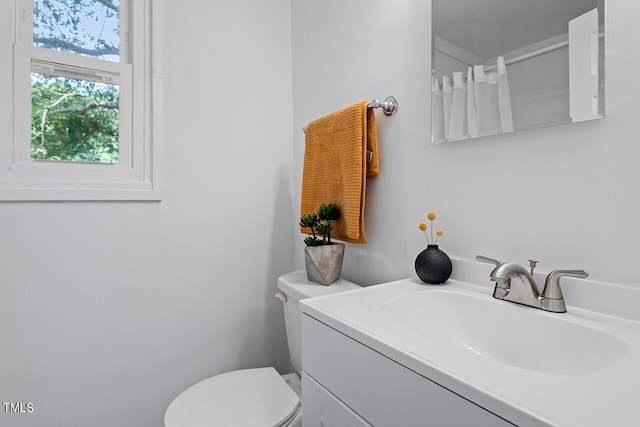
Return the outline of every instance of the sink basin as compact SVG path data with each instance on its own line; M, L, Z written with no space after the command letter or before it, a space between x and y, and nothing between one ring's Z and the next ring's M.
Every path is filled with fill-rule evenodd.
M300 306L304 314L443 387L518 426L525 427L563 427L640 426L640 316L640 286L599 282L588 279L567 279L568 312L558 314L492 298L493 285L487 278L487 266L473 261L453 259L454 275L442 286L426 285L416 278L409 278L333 295L301 300Z
M384 303L381 307L383 314L410 329L446 345L452 345L493 361L535 371L554 374L575 375L598 371L614 364L625 356L630 350L630 346L619 338L599 329L570 320L566 314L556 314L494 299L486 294L463 293L452 290L442 289L399 296Z

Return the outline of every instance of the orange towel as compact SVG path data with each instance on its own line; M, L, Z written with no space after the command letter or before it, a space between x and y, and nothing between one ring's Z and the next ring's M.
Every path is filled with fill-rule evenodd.
M368 102L363 101L335 112L310 123L306 128L304 164L302 182L301 215L317 211L321 203L334 203L341 209L341 218L334 222L332 238L352 243L366 243L364 228L364 216L366 181L366 176L378 176L379 168L376 125L374 110L367 108ZM367 150L374 158L367 164ZM300 227L303 233L309 233L308 229Z

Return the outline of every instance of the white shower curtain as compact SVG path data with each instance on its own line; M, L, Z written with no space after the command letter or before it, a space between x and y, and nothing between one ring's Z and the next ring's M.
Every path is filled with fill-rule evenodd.
M479 65L468 68L465 82L463 72L454 72L452 77L442 76L442 91L436 78L432 79L432 142L452 141L509 132L513 132L513 123L508 78L504 57L499 57L496 66L496 71L486 72L485 66Z
M467 106L468 128L468 133L470 138L474 138L479 137L477 126L477 122L475 108L475 94L473 76L473 69L470 65L467 72Z
M444 134L444 113L443 96L439 80L434 76L432 76L432 143L437 143L446 141Z
M453 87L451 107L451 111L449 121L449 125L448 136L449 140L459 140L468 138L467 126L467 89L462 72L453 72Z
M451 113L452 97L452 92L451 81L448 76L443 76L443 107L444 129L444 136L445 140L449 140L449 129Z

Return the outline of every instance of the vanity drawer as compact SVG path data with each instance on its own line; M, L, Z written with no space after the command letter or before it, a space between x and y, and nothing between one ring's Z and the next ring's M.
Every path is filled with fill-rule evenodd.
M330 393L323 387L303 372L302 375L302 383L304 407L303 412L303 423L304 427L373 427L365 421L342 402Z
M514 425L407 368L305 314L302 320L302 351L303 371L372 425L380 427L401 425L405 427L420 426L457 427L471 425L475 427L502 427ZM308 404L305 400L305 412Z

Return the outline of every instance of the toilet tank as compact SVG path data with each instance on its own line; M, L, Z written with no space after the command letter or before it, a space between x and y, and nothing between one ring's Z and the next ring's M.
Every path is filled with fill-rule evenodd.
M360 286L346 280L340 279L328 286L307 280L306 272L303 270L286 274L278 278L278 287L280 291L286 295L286 301L283 302L286 331L288 345L291 362L297 372L300 374L302 370L301 361L301 312L298 307L298 303L301 299L324 295L332 294L360 288Z

